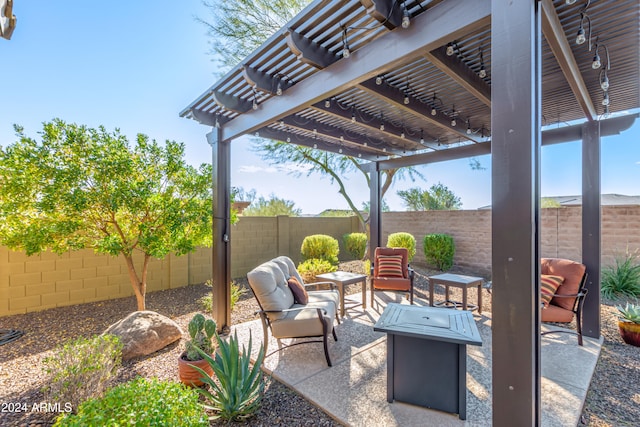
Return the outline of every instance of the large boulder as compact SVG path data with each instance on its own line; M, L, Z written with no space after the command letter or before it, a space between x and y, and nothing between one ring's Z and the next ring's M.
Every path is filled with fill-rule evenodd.
M182 337L182 330L175 322L167 317L152 311L138 311L130 314L123 319L113 324L106 329L102 334L111 334L120 337L123 344L123 348L122 359L126 360L153 353L178 340Z

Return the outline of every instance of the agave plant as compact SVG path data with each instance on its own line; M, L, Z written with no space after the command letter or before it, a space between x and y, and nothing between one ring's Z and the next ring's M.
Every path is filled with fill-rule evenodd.
M209 418L213 420L220 418L231 421L238 421L250 417L259 409L264 392L264 383L262 379L263 374L260 368L264 359L264 348L261 344L256 361L251 368L250 359L252 344L252 339L250 333L248 347L244 347L240 353L237 333L230 337L228 343L221 339L216 332L215 336L218 344L218 350L214 357L200 351L201 355L213 369L217 381L200 368L195 367L203 375L202 382L208 385L210 389L202 388L197 390L208 402L202 406L217 413Z
M620 319L625 322L635 323L636 324L640 324L640 306L635 304L631 304L627 303L625 307L620 306L616 306L619 312L618 315Z

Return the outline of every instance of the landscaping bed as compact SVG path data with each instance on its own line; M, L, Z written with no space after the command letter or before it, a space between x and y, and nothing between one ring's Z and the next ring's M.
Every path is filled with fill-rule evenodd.
M52 424L57 414L31 409L46 399L41 391L46 379L42 362L58 344L80 336L88 337L102 332L110 325L136 309L135 298L122 299L57 308L45 311L1 318L3 329L16 329L25 332L23 337L0 347L0 404L4 405L5 412L0 412L0 426L43 426ZM604 345L587 397L583 414L584 421L591 426L633 426L640 418L640 393L637 388L640 383L640 348L625 345L619 337L613 301L606 301L601 310ZM268 381L262 407L253 418L239 424L250 426L292 425L299 426L334 426L339 424L287 387L275 381ZM197 301L211 291L206 285L194 285L147 294L147 308L172 318L185 330L194 313L203 310ZM114 382L121 383L139 376L177 381L177 359L184 347L184 339L179 341L152 355L124 362ZM232 312L232 324L255 320L254 313L258 307L249 291L243 295ZM435 272L416 267L416 297L425 298L428 293L426 277ZM359 271L361 267L359 262L341 263L341 270ZM6 411L8 404L26 404L27 411ZM491 298L485 293L483 309L491 312ZM360 292L359 285L347 289L347 293ZM246 288L246 279L238 279L237 283ZM475 301L476 294L470 290L469 301ZM454 298L459 290L451 289Z

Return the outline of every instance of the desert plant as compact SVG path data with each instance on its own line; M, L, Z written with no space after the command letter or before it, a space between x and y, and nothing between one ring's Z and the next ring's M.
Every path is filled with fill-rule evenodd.
M333 265L338 265L339 244L337 239L327 235L319 234L306 236L303 241L301 247L301 253L304 260L315 259L319 259L327 261Z
M80 403L92 397L100 396L121 364L122 344L118 336L110 335L102 335L89 338L82 337L64 343L55 350L53 355L44 359L44 366L49 378L43 390L46 400L53 402L61 402L70 403L73 408L77 408Z
M627 251L624 257L618 256L615 259L615 265L604 268L602 272L601 287L601 292L604 297L609 298L614 298L617 296L636 297L640 297L640 265L638 251L631 252Z
M424 253L427 263L434 266L442 271L448 271L453 265L453 260L455 252L455 245L452 237L446 234L430 234L425 236L423 243L424 243Z
M197 313L191 320L188 325L188 331L191 339L186 342L185 351L186 359L190 361L202 360L201 353L202 352L209 354L213 353L214 347L212 341L212 339L216 332L216 325L214 321L210 319L205 319L204 315Z
M205 411L198 401L198 395L196 391L176 382L138 377L134 380L117 386L107 391L102 398L88 400L80 405L76 415L67 414L59 417L56 422L55 426L179 426L209 426Z
M366 251L367 237L365 233L351 233L343 235L344 246L347 252L355 259L360 260L363 258Z
M616 307L618 311L618 316L621 321L631 323L640 324L640 305L635 304L631 304L627 302L625 307L618 305Z
M230 297L230 308L232 312L236 304L239 300L248 290L239 285L235 282L231 282ZM202 297L198 300L204 311L211 313L212 309L213 298L212 293L208 293L208 294ZM210 279L205 282L205 286L212 287L212 280Z
M411 262L416 252L416 240L412 234L404 232L398 232L396 233L392 233L388 236L387 243L386 247L397 248L401 247L408 249L408 261Z
M330 272L336 271L337 267L325 260L319 259L309 259L304 261L298 265L297 269L299 273L305 282L309 282L314 281L317 275Z
M202 356L212 368L216 378L213 378L200 368L195 368L203 375L202 381L210 387L211 391L205 387L197 390L207 401L204 407L217 413L209 419L222 418L226 420L238 421L249 417L259 409L264 392L263 374L260 368L264 359L264 348L261 343L255 364L251 367L250 360L252 345L252 338L250 333L248 347L244 347L240 353L237 333L230 337L228 343L220 338L216 332L216 339L219 349L214 358L201 351Z

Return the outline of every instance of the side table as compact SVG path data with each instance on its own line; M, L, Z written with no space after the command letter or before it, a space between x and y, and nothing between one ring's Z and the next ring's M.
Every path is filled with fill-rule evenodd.
M362 303L350 303L349 309L362 305L363 309L366 309L366 282L367 276L363 274L359 274L341 271L334 272L321 274L316 276L319 280L334 282L338 288L340 296L340 316L344 318L345 309L344 286L361 282L362 284Z
M435 306L455 307L460 303L449 300L449 287L452 286L462 288L463 296L462 307L464 311L468 309L473 310L478 309L478 313L482 313L482 288L483 278L449 273L443 273L445 274L434 275L429 277L429 286L430 306ZM434 288L436 284L443 285L445 286L445 301L440 303L434 304ZM469 287L477 287L478 295L478 305L467 304L467 291Z

